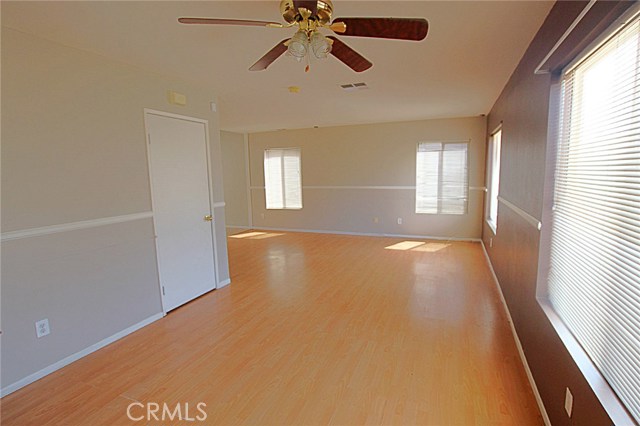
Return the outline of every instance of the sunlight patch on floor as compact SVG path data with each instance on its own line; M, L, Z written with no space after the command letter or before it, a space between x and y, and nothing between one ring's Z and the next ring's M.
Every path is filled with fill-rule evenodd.
M262 235L259 235L251 237L250 239L263 239L275 237L285 235L282 233L262 233Z
M450 246L450 244L446 243L427 243L425 244L414 248L413 251L432 252L436 252Z
M244 233L228 236L231 238L239 238L237 239L245 238L249 238L266 234L267 233L261 232L247 232L249 233Z
M250 232L232 235L229 236L229 238L244 239L263 239L280 236L285 235L281 233L258 232L257 231L255 232Z
M426 243L423 242L413 241L405 241L398 243L385 247L385 249L394 250L409 250L422 245Z
M447 243L429 243L417 241L404 241L385 247L385 249L406 251L408 250L426 252L437 252L451 245Z

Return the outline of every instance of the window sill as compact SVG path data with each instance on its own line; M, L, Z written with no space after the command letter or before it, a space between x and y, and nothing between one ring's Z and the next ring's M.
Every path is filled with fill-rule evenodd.
M421 212L415 212L415 214L420 215L426 215L437 216L435 215L442 216L451 216L458 217L463 216L468 214L468 212L462 213L443 213L437 212L439 213Z
M486 220L485 221L486 223L492 232L495 237L497 234L497 223L492 221Z
M538 302L571 356L594 393L611 419L614 425L633 425L637 424L627 411L625 407L578 342L557 314L549 301L543 298L538 298Z

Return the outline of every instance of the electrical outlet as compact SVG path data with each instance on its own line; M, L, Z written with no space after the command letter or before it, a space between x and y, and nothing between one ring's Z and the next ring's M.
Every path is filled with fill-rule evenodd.
M263 213L261 213L261 219L264 219L265 218L265 214Z
M569 388L567 386L566 390L565 399L565 409L569 418L572 414L573 399L573 396Z
M379 219L378 217L374 217L373 219L373 223L377 224L378 222L379 224Z
M37 338L40 338L50 334L50 329L49 322L47 318L45 318L35 323L36 330L36 334Z
M397 219L397 223L398 225L402 225L403 223L403 219L399 217Z

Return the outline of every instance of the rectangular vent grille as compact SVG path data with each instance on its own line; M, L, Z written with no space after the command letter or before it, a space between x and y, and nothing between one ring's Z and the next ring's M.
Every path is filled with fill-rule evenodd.
M345 91L349 92L359 90L364 90L370 88L364 82L360 82L358 83L343 84L339 86Z

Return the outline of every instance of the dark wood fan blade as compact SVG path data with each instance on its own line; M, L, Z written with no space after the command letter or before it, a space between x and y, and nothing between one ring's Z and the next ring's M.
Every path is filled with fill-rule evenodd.
M396 39L420 41L426 37L428 32L428 20L421 18L336 18L333 23L342 22L346 24L346 31L339 35L350 36Z
M299 0L293 0L294 7L298 12L299 8L305 8L309 10L310 11L312 16L316 14L317 14L317 1Z
M328 36L333 42L331 50L331 54L344 63L356 72L362 72L372 67L373 64L354 50L338 39L332 36Z
M245 20L229 19L205 18L200 18L182 17L177 20L181 23L186 24L198 24L221 25L229 25L252 26L263 26L274 25L278 26L282 24L280 24L275 22L263 21Z
M284 44L290 39L285 39L275 46L254 64L248 69L251 71L259 71L264 70L280 56L287 51L287 46Z

